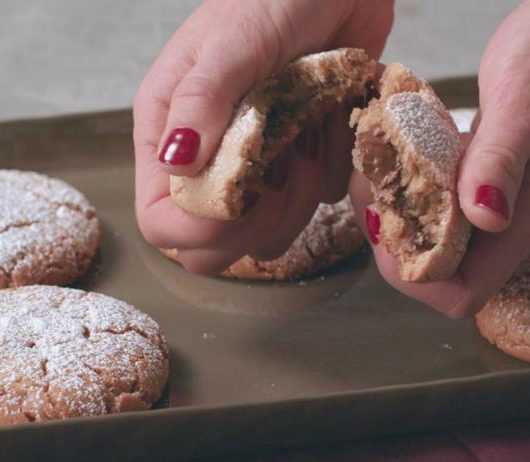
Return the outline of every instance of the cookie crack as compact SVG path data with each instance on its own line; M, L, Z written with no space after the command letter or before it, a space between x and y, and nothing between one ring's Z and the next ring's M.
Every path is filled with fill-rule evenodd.
M5 233L11 230L12 229L19 229L32 226L36 224L38 224L42 223L41 221L37 220L33 221L31 221L15 223L7 225L4 228L0 229L0 236Z
M133 368L135 372L133 381L124 389L117 389L110 384L106 379L104 371L97 367L91 365L87 363L83 363L84 367L96 374L105 386L107 391L106 396L104 400L107 413L116 412L117 406L116 401L123 395L130 395L137 394L139 399L147 406L148 404L143 396L144 392L140 386L139 375L137 367Z
M56 209L60 207L65 207L81 215L82 215L88 219L93 219L96 215L95 210L90 206L86 207L86 208L81 205L71 202L58 202L51 199L47 196L33 190L29 187L23 186L18 187L25 192L29 192L35 196L42 200L48 204L55 207Z
M41 364L40 364L42 372L43 372L43 376L46 377L48 376L48 367L47 367L49 360L46 358L45 358L41 360Z
M130 332L134 332L141 336L142 337L148 340L152 340L151 339L148 334L137 327L128 325L123 329L116 329L111 327L103 330L101 332L107 333L115 335L122 335Z
M304 248L309 255L312 260L316 261L317 259L316 255L315 254L311 248L308 241L304 241Z

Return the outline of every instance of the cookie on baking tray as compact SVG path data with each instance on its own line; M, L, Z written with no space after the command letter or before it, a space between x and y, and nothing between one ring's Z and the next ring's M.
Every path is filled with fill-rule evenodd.
M356 129L356 144L353 152L354 166L370 180L375 201L373 205L380 218L380 239L387 249L398 261L401 278L406 281L423 281L447 279L455 272L466 250L471 228L460 207L456 187L457 171L463 150L457 129L448 112L429 85L400 64L390 64L378 84L379 97L372 99L366 109L354 109L351 120L351 126Z
M498 294L491 298L483 308L475 316L476 324L482 336L502 351L509 355L530 363L530 265L527 261L512 277L501 290Z
M166 343L158 325L147 315L125 303L103 295L71 289L48 286L29 286L21 288L0 290L0 425L16 424L147 409L160 398L168 377L168 352Z
M222 275L223 277L253 280L287 280L298 279L319 273L349 258L359 250L365 240L354 220L354 213L349 196L334 205L320 204L311 221L293 243L286 253L277 259L269 261L259 261L247 255L228 268ZM161 250L169 259L176 260L177 250Z
M65 182L36 173L16 170L0 170L0 288L13 287L35 284L69 284L86 272L97 250L100 240L100 229L95 210L83 195Z
M208 165L195 177L171 177L171 196L179 207L195 215L220 220L236 220L252 205L263 190L266 172L271 163L302 131L307 124L320 121L327 114L340 107L350 110L356 105L364 105L368 85L375 79L376 63L368 58L364 50L345 48L303 57L289 64L286 68L257 86L240 104L216 154Z

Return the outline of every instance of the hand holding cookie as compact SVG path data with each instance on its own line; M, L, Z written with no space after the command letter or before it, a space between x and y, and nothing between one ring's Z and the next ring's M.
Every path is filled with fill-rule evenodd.
M268 258L281 255L309 221L320 202L335 202L345 195L351 170L351 136L347 125L348 111L335 111L322 121L325 130L308 130L299 138L300 142L287 148L291 153L287 156L280 156L267 174L269 184L260 195L258 203L241 219L229 222L199 217L176 207L170 195L169 174L182 179L198 177L217 152L221 140L241 99L259 82L282 69L295 58L313 52L348 46L366 49L370 57L379 57L392 22L392 1L334 1L334 8L316 9L312 0L276 2L216 0L207 2L178 30L157 59L139 90L135 103L136 199L139 225L146 239L156 247L178 249L178 259L190 272L217 273L248 253Z
M457 188L460 205L465 216L476 229L456 274L448 280L418 284L402 281L398 263L377 238L372 240L378 266L385 279L399 290L430 305L451 317L459 317L480 309L491 296L498 292L529 253L530 221L530 173L526 164L530 153L530 34L530 1L522 4L500 27L491 41L483 58L479 74L481 115L473 124L473 135L464 135L464 142L471 141L464 154L458 177ZM358 216L373 201L363 175L355 174L351 184L351 191ZM368 234L377 234L380 220L370 208L362 225Z

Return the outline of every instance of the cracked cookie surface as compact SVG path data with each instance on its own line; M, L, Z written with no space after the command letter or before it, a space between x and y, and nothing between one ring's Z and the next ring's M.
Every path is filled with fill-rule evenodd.
M293 243L286 253L279 258L269 261L259 261L249 256L245 256L227 269L221 276L232 278L254 280L286 280L299 279L317 274L354 255L360 248L365 240L354 220L354 213L349 196L334 205L323 204L319 206L310 222ZM161 250L167 257L174 260L178 252L171 250Z
M158 400L167 381L169 367L167 346L158 324L146 314L123 302L100 294L49 286L29 286L0 291L0 425L16 424L147 409Z
M52 284L63 285L71 283L87 271L100 243L100 229L95 210L83 195L65 182L37 173L13 170L0 170L0 288L13 287L35 284Z

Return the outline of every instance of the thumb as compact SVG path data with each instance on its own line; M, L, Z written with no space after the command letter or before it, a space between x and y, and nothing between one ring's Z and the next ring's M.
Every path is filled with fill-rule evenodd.
M530 153L530 61L530 34L527 27L530 16L530 1L516 10L501 26L490 43L481 64L479 79L480 87L481 118L472 142L468 149L463 161L458 186L462 209L469 220L476 226L484 231L497 232L505 230L510 224Z
M462 208L469 221L482 230L492 232L502 231L509 226L524 174L530 151L530 132L528 122L516 121L515 115L519 113L515 107L507 105L506 107L486 109L483 114L479 127L463 161L459 184L459 194Z

